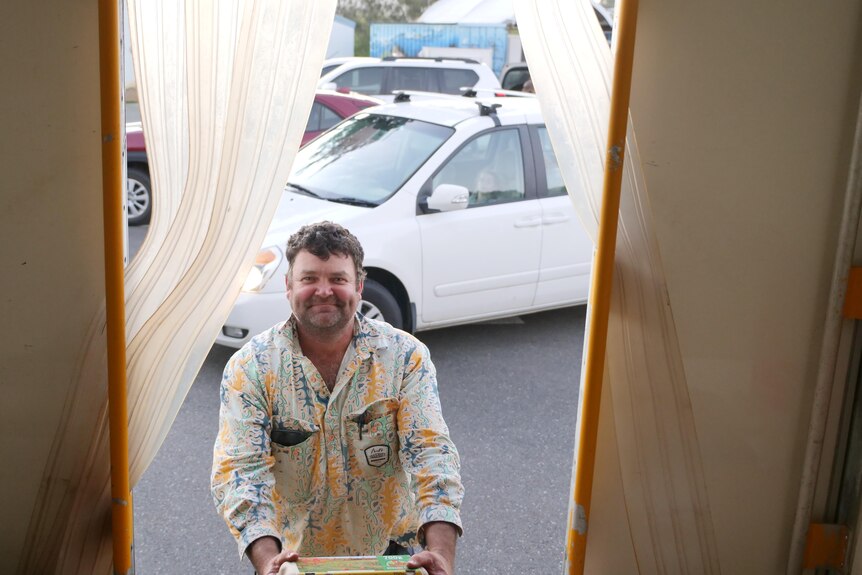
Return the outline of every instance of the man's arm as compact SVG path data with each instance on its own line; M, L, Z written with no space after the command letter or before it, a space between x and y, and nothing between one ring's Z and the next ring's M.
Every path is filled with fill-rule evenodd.
M454 566L459 529L453 524L446 522L432 522L423 525L421 529L424 533L425 550L414 555L408 563L408 567L414 568L419 567L424 567L430 575L454 575Z
M214 449L211 488L215 504L237 541L240 557L253 542L267 536L279 540L280 532L272 497L274 478L271 471L273 460L270 451L269 435L267 427L270 411L264 388L258 381L257 365L253 356L237 353L226 366L221 388L221 405L219 421L219 430Z
M414 556L433 575L453 575L456 541L461 532L460 508L464 490L460 477L460 459L443 418L438 394L435 370L426 347L418 342L405 367L404 383L401 390L398 422L401 462L413 479L421 527L419 540L424 544L426 550Z
M289 550L282 551L281 546L279 541L273 537L269 536L265 536L258 539L251 543L246 549L246 553L255 569L255 572L259 575L277 575L282 564L288 561L296 561L298 558L298 554Z

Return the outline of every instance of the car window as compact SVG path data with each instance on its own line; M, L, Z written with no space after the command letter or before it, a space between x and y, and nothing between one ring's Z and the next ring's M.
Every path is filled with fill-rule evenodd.
M516 68L508 71L504 76L501 84L503 89L508 90L522 90L526 81L530 80L530 74L528 69L524 68Z
M452 184L466 187L469 192L468 208L522 200L525 196L523 158L519 133L517 129L504 129L491 132L478 136L453 155L442 170L433 177L431 186L432 190L441 184Z
M319 129L321 114L321 110L322 106L318 102L314 102L313 104L305 130L306 132L311 131L318 131Z
M288 184L310 195L331 201L371 206L380 204L401 188L404 183L439 147L455 131L451 128L406 118L365 113L361 112L330 130L300 149L296 157Z
M560 169L553 150L546 127L543 126L538 128L538 133L544 161L547 185L547 196L552 197L566 194L567 190L563 181Z
M382 81L384 68L380 67L361 67L342 73L333 80L335 82L338 89L346 88L350 90L369 95L380 95L382 92Z
M320 109L320 119L319 130L328 130L339 122L340 122L342 118L327 106L321 104Z
M320 77L324 76L328 73L343 64L339 63L336 63L338 64L332 64L326 65L322 67Z
M460 88L465 87L472 87L476 85L479 80L478 76L474 71L465 69L442 69L440 72L440 92L450 94L460 94Z
M433 91L429 81L431 74L427 68L411 67L390 67L389 72L388 87L389 91L402 90Z

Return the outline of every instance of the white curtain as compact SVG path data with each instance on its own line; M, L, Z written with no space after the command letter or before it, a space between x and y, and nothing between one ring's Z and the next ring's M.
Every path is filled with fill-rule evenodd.
M697 434L674 321L665 286L665 278L631 118L626 153L600 424L598 452L586 562L586 573L719 573L718 555ZM606 148L612 73L611 53L588 0L515 0L520 36L555 152L573 202L588 233L596 240L602 189L604 152Z
M335 12L336 0L129 0L131 41L154 197L154 209L147 239L126 273L127 348L131 484L135 484L156 454L241 287L275 209L305 128ZM21 572L108 573L111 567L109 458L107 420L104 312L94 319L73 380L40 489L39 504L29 528Z

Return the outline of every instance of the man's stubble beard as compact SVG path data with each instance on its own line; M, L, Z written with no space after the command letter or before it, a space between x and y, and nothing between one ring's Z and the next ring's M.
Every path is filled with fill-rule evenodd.
M334 298L334 302L311 302L304 308L302 312L296 314L300 324L307 332L321 338L326 338L340 334L344 329L352 320L354 314L350 313L350 304ZM334 306L337 311L325 313L325 321L320 321L322 318L320 313L314 312L312 306L322 303Z

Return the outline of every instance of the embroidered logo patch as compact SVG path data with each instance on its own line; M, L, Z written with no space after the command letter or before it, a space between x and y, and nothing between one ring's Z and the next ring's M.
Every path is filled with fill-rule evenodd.
M368 465L375 467L380 467L387 463L390 456L390 447L386 445L373 445L364 450L365 455Z

